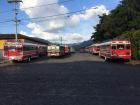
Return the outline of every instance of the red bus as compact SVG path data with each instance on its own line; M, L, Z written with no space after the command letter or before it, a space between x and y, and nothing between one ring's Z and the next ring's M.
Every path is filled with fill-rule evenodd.
M91 45L87 47L89 53L92 53L92 50L93 46Z
M8 41L10 42L7 41L4 46L4 56L10 60L15 61L21 61L26 60L31 61L32 58L34 58L38 57L38 48L37 44L26 43L22 42L17 42L13 41L13 42Z
M65 51L66 56L68 54L70 54L70 47L68 45L64 45Z
M100 45L98 44L93 44L92 47L92 54L99 54L100 49Z
M94 54L99 54L100 48L100 44L92 44L92 45L88 47L89 51L89 53Z
M111 41L103 43L100 44L100 49L99 56L106 58L105 59L105 60L110 59L119 59L130 60L131 58L131 46L130 48L131 45L129 41L121 40L113 40L115 41Z
M92 45L88 47L88 49L89 51L87 52L92 53Z

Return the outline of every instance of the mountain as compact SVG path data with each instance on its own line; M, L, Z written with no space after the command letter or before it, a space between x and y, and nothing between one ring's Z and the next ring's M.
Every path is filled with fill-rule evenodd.
M93 41L92 40L88 40L80 43L76 43L69 45L75 49L75 51L80 51L80 50L85 48L86 47L91 45L92 43L93 45Z

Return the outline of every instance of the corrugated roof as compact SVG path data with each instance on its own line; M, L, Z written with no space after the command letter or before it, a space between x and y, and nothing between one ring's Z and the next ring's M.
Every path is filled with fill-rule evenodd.
M46 40L40 38L25 36L27 35L18 34L18 39L26 39L40 43L45 44L50 44L50 42ZM15 34L0 34L0 40L3 39L14 39L15 38Z

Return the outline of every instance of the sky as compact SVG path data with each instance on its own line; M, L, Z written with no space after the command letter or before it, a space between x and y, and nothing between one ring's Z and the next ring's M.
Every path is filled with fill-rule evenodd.
M99 23L99 15L108 14L112 10L117 7L117 6L120 2L120 0L22 0L22 3L17 4L18 14L17 16L20 21L18 24L18 32L27 36L36 37L48 40L49 41L59 43L61 38L62 38L64 44L81 42L87 40L89 40L91 36L94 31L94 27ZM7 0L0 0L0 33L4 33L5 34L10 33L14 33L15 31L15 26L13 21L14 17L14 14L13 10L15 5L7 3Z

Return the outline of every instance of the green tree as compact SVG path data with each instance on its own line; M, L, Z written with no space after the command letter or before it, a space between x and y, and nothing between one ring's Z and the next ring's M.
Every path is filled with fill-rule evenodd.
M101 42L107 40L112 39L128 31L140 29L140 0L123 0L117 7L117 8L111 11L109 15L105 15L104 13L104 15L99 17L100 19L100 21L95 28L95 32L92 34L91 38L94 38L94 41L99 42L99 41Z

